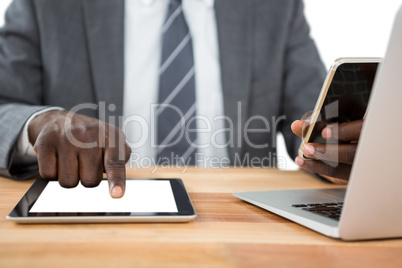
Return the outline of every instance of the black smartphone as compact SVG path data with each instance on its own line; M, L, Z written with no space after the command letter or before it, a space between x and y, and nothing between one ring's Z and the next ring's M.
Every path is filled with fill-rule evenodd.
M370 95L378 65L381 61L381 58L338 58L331 67L324 82L322 89L313 112L309 120L310 122L308 128L303 137L299 150L299 157L307 158L302 151L305 144L310 143L336 143L338 142L328 141L322 138L321 132L327 125L336 124L363 119L366 113Z

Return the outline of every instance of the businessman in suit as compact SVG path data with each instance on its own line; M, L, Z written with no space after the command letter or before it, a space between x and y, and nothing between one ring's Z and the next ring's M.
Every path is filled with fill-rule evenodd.
M204 159L217 158L218 162L236 166L253 164L259 159L258 165L275 166L276 152L275 140L277 130L283 133L289 153L296 156L299 138L291 132L291 123L313 107L325 75L324 69L313 41L309 38L309 28L304 18L302 0L181 0L95 0L14 0L6 13L6 23L0 34L0 174L18 179L30 178L39 172L42 178L57 179L63 187L75 187L80 180L84 186L93 187L99 184L103 172L107 173L112 197L120 197L124 194L125 180L125 164L130 158L154 160L157 165L165 149L163 144L173 132L166 119L161 119L165 109L157 110L156 147L148 132L139 131L138 124L153 127L150 106L156 103L160 106L173 95L179 100L175 106L183 117L171 126L188 127L183 133L186 140L178 138L181 149L166 150L166 155L177 154L182 164L205 164L195 158L197 151ZM178 29L184 30L182 38L165 36L178 21L187 22L187 26L177 25ZM312 172L320 165L319 161L309 160L298 164ZM165 85L184 90L170 93L161 101ZM180 67L171 68L177 58L186 53L193 56L183 57ZM293 124L293 131L301 136L302 120ZM331 175L341 175L328 169L317 168L317 171ZM138 141L145 137L145 142L138 146ZM162 77L169 72L170 76ZM159 124L166 123L168 127Z

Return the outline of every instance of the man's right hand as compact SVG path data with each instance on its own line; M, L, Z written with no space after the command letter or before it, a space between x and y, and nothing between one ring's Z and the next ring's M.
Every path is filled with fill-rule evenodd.
M109 185L110 195L114 198L119 198L124 196L126 175L125 172L125 164L128 160L132 151L125 142L125 136L119 128L96 119L82 115L66 112L68 111L49 111L33 119L28 126L29 141L32 144L37 155L39 170L41 177L47 179L58 179L61 186L68 188L76 187L81 180L82 185L88 187L97 187L103 178L103 172L106 172Z

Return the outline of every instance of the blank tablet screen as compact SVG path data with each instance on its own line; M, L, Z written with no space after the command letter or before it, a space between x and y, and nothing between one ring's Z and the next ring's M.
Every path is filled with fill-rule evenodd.
M29 212L32 213L47 213L90 212L122 212L143 213L166 212L178 212L171 185L169 180L127 180L125 195L119 199L113 199L109 194L109 189L108 182L103 180L98 187L90 188L86 188L80 184L74 188L62 188L57 181L50 181L42 192Z
M118 221L122 222L149 221L166 222L179 221L183 222L193 220L196 216L196 214L182 180L178 179L127 179L125 193L123 197L119 199L110 198L108 180L103 180L98 187L90 188L85 188L81 184L74 188L67 189L60 186L58 182L39 179L38 178L17 204L7 217L7 219L16 221L22 223L63 222L107 222Z

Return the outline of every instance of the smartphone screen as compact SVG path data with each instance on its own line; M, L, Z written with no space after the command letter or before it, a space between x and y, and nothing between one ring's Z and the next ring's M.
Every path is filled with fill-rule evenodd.
M317 120L313 127L311 134L307 142L310 143L330 143L322 138L321 133L324 128L329 125L363 119L367 108L370 95L378 65L378 62L371 62L351 63L347 63L340 64L336 69L327 91L327 93L322 104Z

